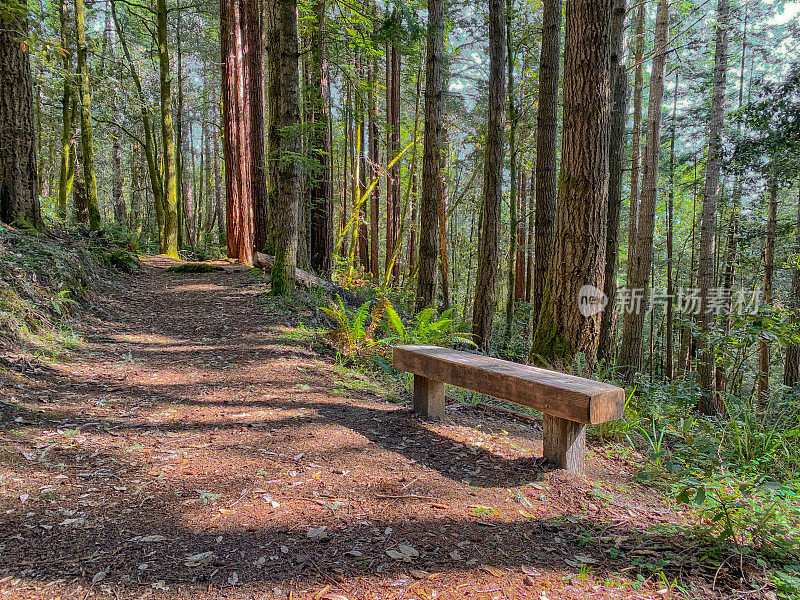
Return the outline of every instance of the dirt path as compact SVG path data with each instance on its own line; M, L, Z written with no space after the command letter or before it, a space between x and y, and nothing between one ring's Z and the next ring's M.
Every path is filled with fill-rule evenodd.
M72 360L43 369L18 387L2 387L4 428L0 430L0 598L329 598L665 598L677 594L651 573L660 559L669 576L695 576L702 585L710 576L671 547L667 537L646 532L651 523L678 521L680 517L632 482L623 464L594 449L587 478L542 472L540 431L529 424L455 404L446 423L426 424L411 418L406 408L368 393L369 384L338 368L329 357L313 351L310 337L287 326L306 316L274 299L265 306L254 301L262 290L241 267L205 274L169 274L153 259L143 271L123 281L80 326L86 345Z

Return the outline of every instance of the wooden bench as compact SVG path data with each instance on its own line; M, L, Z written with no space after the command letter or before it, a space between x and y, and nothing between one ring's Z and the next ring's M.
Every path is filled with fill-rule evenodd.
M543 413L543 439L544 457L559 466L573 472L581 472L585 465L585 438L586 424L595 424L617 419L623 416L625 393L622 388L601 382L493 358L435 346L419 345L395 346L393 353L393 367L414 374L413 411L426 418L444 418L445 398L444 387L446 383L538 410Z

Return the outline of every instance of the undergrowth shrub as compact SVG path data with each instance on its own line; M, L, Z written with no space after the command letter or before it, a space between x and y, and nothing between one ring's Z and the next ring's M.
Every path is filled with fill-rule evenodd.
M423 344L445 346L451 346L456 343L468 346L475 346L463 330L463 325L454 319L452 309L445 311L439 316L433 308L425 309L417 315L404 320L394 307L389 299L384 297L374 301L366 301L357 310L350 310L344 304L341 298L320 309L333 320L334 326L327 331L326 335L334 344L341 359L358 363L374 362L387 372L391 370L386 361L393 345L403 344Z

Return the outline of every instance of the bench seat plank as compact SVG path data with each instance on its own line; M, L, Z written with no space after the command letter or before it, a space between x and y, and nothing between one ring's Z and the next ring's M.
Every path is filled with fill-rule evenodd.
M553 416L584 424L594 424L622 418L625 400L624 390L609 384L508 361L435 346L417 345L396 346L393 351L393 363L395 368L413 373L432 381L443 382L535 409Z

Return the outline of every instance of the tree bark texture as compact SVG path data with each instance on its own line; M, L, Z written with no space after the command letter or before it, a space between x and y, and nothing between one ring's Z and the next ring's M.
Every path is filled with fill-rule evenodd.
M438 183L441 171L441 142L443 91L444 17L444 0L428 0L428 11L426 71L424 101L424 139L420 213L419 251L416 303L416 312L434 305L436 298L436 289L438 250L438 208L441 201Z
M531 298L533 305L533 322L535 327L542 306L547 278L547 272L554 250L554 233L558 193L557 164L559 69L562 8L562 0L543 0L542 39L539 72L539 91L537 121L535 189L535 220L533 278Z
M701 412L710 415L723 413L724 407L722 400L715 392L714 369L714 350L708 346L706 340L716 323L715 316L706 310L706 298L715 284L715 263L717 211L720 178L723 155L722 138L727 68L728 26L730 18L730 0L718 0L716 25L714 71L711 105L709 117L708 149L704 187L699 251L698 252L699 266L698 281L701 298L701 304L698 322L701 334L697 341L700 358L698 365L698 371L700 376L701 394L699 405Z
M606 247L606 260L604 290L608 303L602 315L598 353L598 358L608 363L614 360L617 354L617 347L615 342L617 281L619 268L619 234L622 199L623 163L625 144L625 131L628 119L628 78L625 62L624 45L625 20L627 9L625 0L615 0L612 21L612 53L611 57L612 73L612 106L610 130L609 167L609 190Z
M326 277L330 277L333 265L333 188L331 162L330 114L328 74L326 54L326 0L314 0L312 5L315 21L311 36L311 98L311 121L310 151L317 167L312 177L309 195L311 218L310 261L312 270Z
M268 226L267 162L265 135L265 101L264 97L265 67L264 47L265 39L264 12L264 0L246 0L244 23L246 30L247 47L246 64L248 85L247 90L247 101L249 109L250 179L250 187L253 216L253 245L256 250L263 251L266 247Z
M792 344L787 347L784 371L784 384L788 386L793 386L800 382L800 345ZM796 325L800 319L800 267L796 263L792 271L792 275L789 302L789 306L792 311L792 319ZM798 191L796 219L795 244L795 253L800 253L800 185L798 185Z
M170 56L167 44L167 11L166 0L157 0L157 33L160 85L161 119L163 158L163 190L164 232L161 253L178 259L178 208L175 139L173 120L171 87L172 83L172 76L170 68Z
M57 208L58 217L64 221L67 216L68 197L71 192L74 179L74 164L71 160L72 156L71 142L75 132L75 117L76 105L74 97L70 34L70 24L75 22L70 19L68 14L69 4L67 0L60 0L59 5L59 13L61 33L62 59L62 67L64 71L62 101L62 129L60 155L59 188Z
M272 226L275 231L275 262L272 272L272 292L277 295L285 295L293 288L297 256L300 194L300 168L296 157L300 150L300 115L299 96L297 6L296 0L269 0L272 15L277 16L278 42L278 64L279 86L270 90L279 91L279 96L275 104L278 110L277 127L277 195Z
M634 58L633 125L631 156L631 164L629 210L627 278L628 283L632 277L633 259L636 249L640 187L642 105L644 85L643 81L645 34L645 23L647 0L642 0L638 7L636 21Z
M773 166L768 185L767 212L763 261L764 259L764 271L762 295L762 302L769 306L772 300L775 248L775 234L777 214L777 203L778 183L776 174ZM770 343L762 338L759 343L759 372L757 384L757 392L758 404L762 410L766 410L769 404L770 396L769 384L770 368Z
M500 224L502 207L502 193L506 88L505 6L503 0L489 0L489 82L488 115L484 160L483 211L482 225L479 234L476 285L472 322L473 341L487 352L491 345L493 320L497 299Z
M629 270L628 290L642 290L643 301L638 310L626 310L624 317L620 359L620 363L628 380L632 380L635 373L641 370L643 349L643 330L650 285L650 280L653 257L653 247L660 147L661 121L664 86L664 72L667 48L668 24L668 0L659 0L657 7L655 38L655 53L652 61L644 159L642 165L642 187L639 205L636 244Z
M37 228L42 227L41 212L39 203L36 153L36 136L33 105L33 85L27 36L27 2L23 0L21 4L24 13L0 10L0 221L11 224Z
M586 284L602 290L604 284L607 216L611 91L611 21L614 0L568 0L566 7L562 156L554 249L550 257L551 265L532 348L533 359L539 362L561 363L568 368L577 354L582 352L589 367L594 364L599 337L600 313L584 315L579 308L579 290Z
M78 80L80 107L81 136L83 167L89 218L89 225L91 230L99 230L101 225L94 156L94 142L92 128L91 94L87 60L87 46L86 42L84 5L83 0L75 0L75 10Z
M257 85L249 80L251 70L248 64L249 58L247 51L248 38L246 25L247 5L243 0L221 0L221 44L223 67L222 98L223 102L223 115L226 203L226 235L228 256L237 259L241 264L252 265L255 241L253 196L251 170L253 166L252 147L250 87Z
M509 248L507 260L507 294L505 312L505 335L508 342L511 331L515 309L516 295L516 281L517 275L516 266L518 237L517 232L519 220L517 197L519 193L518 170L517 133L519 119L518 110L515 102L514 75L514 54L512 28L513 12L513 0L506 0L505 19L507 70L508 118L510 127L509 132L510 187L509 196L510 218L509 235Z

